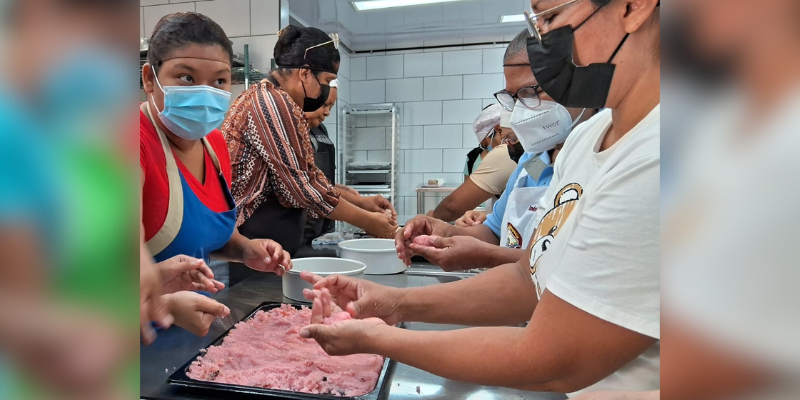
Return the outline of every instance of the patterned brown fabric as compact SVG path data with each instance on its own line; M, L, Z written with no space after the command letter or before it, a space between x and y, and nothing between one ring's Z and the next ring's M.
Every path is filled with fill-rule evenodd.
M227 142L232 164L232 181L231 188L238 210L237 227L247 220L259 206L265 202L268 195L275 194L283 207L304 208L314 218L324 217L331 213L339 201L340 193L326 178L321 170L315 166L309 135L309 127L302 110L284 90L265 80L250 87L235 99L220 130Z

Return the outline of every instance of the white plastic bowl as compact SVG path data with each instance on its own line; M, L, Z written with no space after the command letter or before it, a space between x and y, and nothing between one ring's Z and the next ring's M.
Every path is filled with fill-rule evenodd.
M293 268L282 276L282 288L284 296L290 299L294 300L307 302L303 295L303 289L311 289L312 285L303 280L299 273L303 271L308 271L324 277L336 274L350 276L356 278L362 278L367 265L362 262L345 259L329 257L313 257L293 260Z
M393 239L356 239L340 242L338 245L340 249L340 258L359 261L367 265L365 274L372 275L378 275L393 274L404 272L407 268L403 262L398 258Z

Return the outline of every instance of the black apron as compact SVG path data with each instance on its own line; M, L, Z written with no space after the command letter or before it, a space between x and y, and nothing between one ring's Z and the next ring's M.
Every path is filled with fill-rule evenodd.
M307 210L299 208L285 207L280 202L276 194L272 193L266 196L265 202L255 209L252 215L239 228L239 232L244 236L250 239L270 239L280 244L284 250L290 253L293 257L297 251L304 243L304 233L307 217ZM241 263L230 263L229 276L231 286L256 272ZM267 79L277 87L281 85L270 75Z
M326 127L322 125L310 129L310 137L312 145L314 149L314 160L317 167L321 169L327 179L333 184L335 180L336 158L335 147L328 134ZM335 221L325 218L308 218L306 222L303 238L304 243L308 244L315 238L334 230Z

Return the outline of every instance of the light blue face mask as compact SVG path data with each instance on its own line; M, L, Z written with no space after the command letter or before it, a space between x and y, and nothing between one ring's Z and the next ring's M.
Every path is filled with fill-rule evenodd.
M222 123L229 105L231 93L226 91L205 85L187 86L161 86L156 75L155 79L157 84L164 94L164 110L159 112L159 117L162 122L171 132L180 137L191 140L197 140L203 138Z

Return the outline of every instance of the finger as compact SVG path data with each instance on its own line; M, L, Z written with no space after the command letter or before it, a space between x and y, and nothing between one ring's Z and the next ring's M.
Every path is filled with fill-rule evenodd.
M322 280L324 278L320 276L308 271L302 271L300 274L301 278L307 282L315 286L316 288L316 284Z
M346 285L346 281L344 276L339 275L331 275L324 278L320 278L317 282L313 284L315 290L320 290L323 288L335 288L340 285L342 286Z
M298 334L303 338L313 338L319 342L325 336L324 333L328 327L324 325L318 324L312 324L302 328Z
M211 314L215 317L222 317L227 316L230 312L229 308L223 304L215 300L203 296L203 299L198 299L197 310L207 314Z
M283 253L284 258L283 259L283 264L285 271L290 271L293 267L293 263L289 252L284 250Z
M447 238L439 236L433 235L429 237L429 242L432 246L433 247L441 249L443 248L450 247L450 246L452 242L451 238Z
M281 258L283 254L283 249L281 245L276 242L270 241L269 242L265 241L263 242L265 246L265 247L272 246L273 248L272 256L273 260L280 262Z
M356 319L361 319L362 317L362 311L364 307L360 301L351 301L353 302L349 302L346 306L346 310L350 316Z
M277 265L274 270L274 273L278 276L280 277L284 276L286 272L283 266L281 265Z
M311 324L321 324L324 320L322 300L318 297L313 299L312 306L311 320Z
M150 319L156 322L160 327L165 329L170 327L174 321L173 316L169 312L165 302L163 301L161 296L155 296L150 298Z
M157 336L154 330L149 322L141 325L140 328L141 341L146 345L153 343Z
M216 286L213 280L209 278L200 271L196 270L194 271L189 271L189 274L193 282L200 283L204 288L203 290L213 291L216 290Z
M315 295L315 291L311 289L303 289L303 295L307 300L313 301L317 296Z
M180 273L199 269L205 267L210 274L210 268L205 264L204 260L186 256L179 261L170 265L169 269L177 273ZM213 279L213 272L212 277Z
M221 290L225 288L225 284L222 282L216 280L212 280L212 282L217 291Z
M411 244L412 248L416 254L422 256L430 261L435 262L439 255L441 254L442 250L434 247L430 247L422 246L415 244Z
M254 258L262 261L266 264L269 265L272 260L269 254L269 250L265 248L263 240L262 242L257 242L255 246L251 243L248 245L254 254Z
M331 317L331 293L327 288L323 288L321 291L322 308L324 317Z

